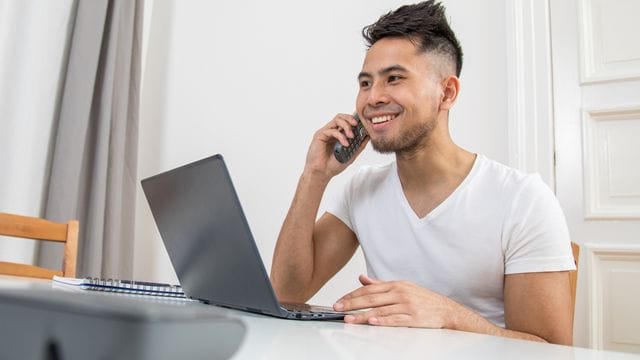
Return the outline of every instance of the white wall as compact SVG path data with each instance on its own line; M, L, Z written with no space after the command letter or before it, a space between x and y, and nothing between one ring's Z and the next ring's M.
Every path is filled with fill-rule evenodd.
M269 271L275 240L293 195L312 133L339 112L350 113L354 107L357 84L356 79L365 51L360 33L363 26L374 22L381 14L397 7L402 2L389 0L300 2L291 0L264 2L155 1L150 19L141 104L139 156L139 177L143 178L185 163L216 153L222 153L225 157L265 264ZM445 1L453 27L460 39L465 55L462 77L462 93L450 120L453 139L463 146L502 162L507 163L507 125L504 0L481 1ZM139 190L138 201L135 277L151 280L175 281L175 277L143 196ZM357 274L365 271L363 257L358 253L349 265L312 300L317 303L330 303L347 291L357 286ZM330 192L346 180L359 164L386 162L391 160L368 149L354 165L332 183Z
M52 125L57 100L58 84L64 52L71 1L27 1L0 1L0 211L32 216L41 216L45 190ZM11 238L0 238L0 261L31 263L34 258L34 242Z

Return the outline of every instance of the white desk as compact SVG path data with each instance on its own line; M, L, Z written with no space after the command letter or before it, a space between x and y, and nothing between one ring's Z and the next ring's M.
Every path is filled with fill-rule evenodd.
M245 340L232 359L319 359L363 359L370 360L427 359L537 359L640 359L639 355L610 352L542 343L448 330L377 327L365 325L353 325L336 322L303 321L273 319L257 315L235 312L247 325L248 332Z
M245 338L232 359L244 360L267 359L285 360L290 359L363 359L370 360L379 359L390 360L419 358L450 359L611 359L640 359L639 355L609 352L509 339L477 334L445 330L375 327L366 325L351 325L338 322L285 320L220 308L197 303L190 303L187 307L193 311L241 320L245 325L246 331ZM51 286L51 282L46 281L0 276L0 291L12 288L39 289L50 289L49 291L70 291ZM106 292L96 296L112 296Z

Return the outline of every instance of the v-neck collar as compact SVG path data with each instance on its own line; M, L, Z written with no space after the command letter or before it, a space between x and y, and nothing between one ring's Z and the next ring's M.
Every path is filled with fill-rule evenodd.
M447 196L444 200L422 218L418 216L411 206L403 191L401 182L399 178L397 164L394 160L391 171L392 183L397 196L401 199L401 204L409 219L417 225L429 223L436 218L447 209L466 185L476 174L484 157L480 154L476 154L476 159L475 159L471 169L462 182L456 187L452 193Z

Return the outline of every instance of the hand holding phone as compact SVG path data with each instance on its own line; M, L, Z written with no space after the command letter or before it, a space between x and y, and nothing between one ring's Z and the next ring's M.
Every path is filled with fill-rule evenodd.
M349 146L347 147L343 146L338 140L334 147L334 156L340 163L344 163L348 162L353 155L360 146L368 134L364 128L360 119L357 113L355 113L354 116L357 121L357 125L352 127L352 132L354 133L354 137L349 139Z

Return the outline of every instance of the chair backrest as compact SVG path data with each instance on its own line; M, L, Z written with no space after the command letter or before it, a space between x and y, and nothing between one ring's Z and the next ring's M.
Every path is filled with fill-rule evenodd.
M572 309L576 310L575 309L576 295L577 285L578 267L580 247L577 243L571 242L572 251L576 269L575 271L569 271L569 276L571 289L572 305Z
M49 279L56 275L70 277L76 277L76 267L79 225L78 221L72 220L67 223L58 223L39 218L4 213L0 213L0 235L37 240L60 242L64 243L64 255L62 265L62 270L54 270L31 265L0 261L0 274L23 276Z

